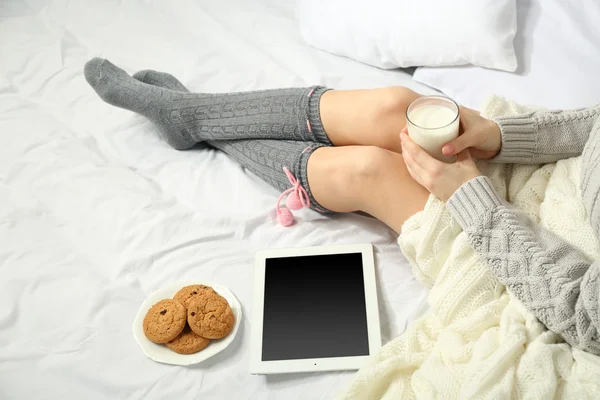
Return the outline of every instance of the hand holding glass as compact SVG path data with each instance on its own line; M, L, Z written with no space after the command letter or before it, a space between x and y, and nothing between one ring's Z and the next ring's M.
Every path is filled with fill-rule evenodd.
M451 99L443 96L425 96L419 98L411 103L407 109L406 114L408 133L411 139L433 157L448 164L456 161L456 156L445 156L442 152L442 147L447 143L458 137L459 132L460 112L458 104Z

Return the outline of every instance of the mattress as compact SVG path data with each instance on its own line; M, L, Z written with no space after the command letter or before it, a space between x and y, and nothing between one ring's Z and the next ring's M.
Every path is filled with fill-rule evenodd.
M384 71L316 50L302 43L295 21L292 2L276 0L246 1L40 0L4 1L0 4L0 294L0 399L76 399L157 398L190 399L330 399L348 384L355 372L340 372L261 376L249 375L249 337L252 302L253 255L256 249L370 242L375 246L382 336L385 342L401 333L409 322L425 309L426 289L413 278L409 265L396 244L396 235L377 220L354 214L326 217L308 210L298 213L298 225L286 229L274 223L273 210L278 193L219 152L200 148L178 153L159 139L152 125L139 116L104 104L86 83L81 70L85 61L94 56L106 57L131 73L144 67L171 72L194 91L222 92L320 84L341 89L404 85L427 94L433 92L402 71ZM231 288L243 306L244 318L237 337L229 348L208 361L188 368L156 363L145 357L132 336L132 322L140 305L150 293L174 281L205 279Z

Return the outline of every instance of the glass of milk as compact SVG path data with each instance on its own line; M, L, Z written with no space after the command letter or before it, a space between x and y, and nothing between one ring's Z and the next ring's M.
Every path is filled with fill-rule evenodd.
M406 118L409 136L415 143L425 150L432 156L441 161L448 163L455 162L457 156L445 156L442 152L442 148L445 144L458 137L459 131L460 113L458 104L451 99L443 96L425 96L419 98L411 103L407 109L406 114Z

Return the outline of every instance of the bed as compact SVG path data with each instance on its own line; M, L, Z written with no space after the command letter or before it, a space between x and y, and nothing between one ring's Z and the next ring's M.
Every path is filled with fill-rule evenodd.
M104 104L86 83L82 71L84 62L94 56L106 57L129 72L147 68L171 72L194 91L222 92L320 84L341 89L403 85L425 94L436 91L413 80L410 72L381 70L311 48L299 37L292 0L216 1L180 0L176 2L132 0L74 1L9 0L0 4L0 285L0 399L70 398L87 399L125 398L224 399L330 399L347 385L354 372L254 376L247 373L254 251L264 248L369 242L375 245L382 336L384 343L403 332L409 322L425 311L427 290L415 280L396 243L396 234L374 219L359 215L322 216L306 210L299 215L299 224L289 229L276 225L272 212L278 193L219 152L201 148L180 152L170 149L142 117ZM190 368L158 364L145 357L133 338L131 325L139 306L150 293L171 282L198 278L230 287L242 304L245 318L231 347L208 361Z

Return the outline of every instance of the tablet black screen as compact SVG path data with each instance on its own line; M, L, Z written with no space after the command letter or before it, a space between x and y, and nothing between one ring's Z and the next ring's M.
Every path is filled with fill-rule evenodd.
M266 259L262 351L262 361L355 356L363 356L369 354L363 270L361 253L305 256Z

